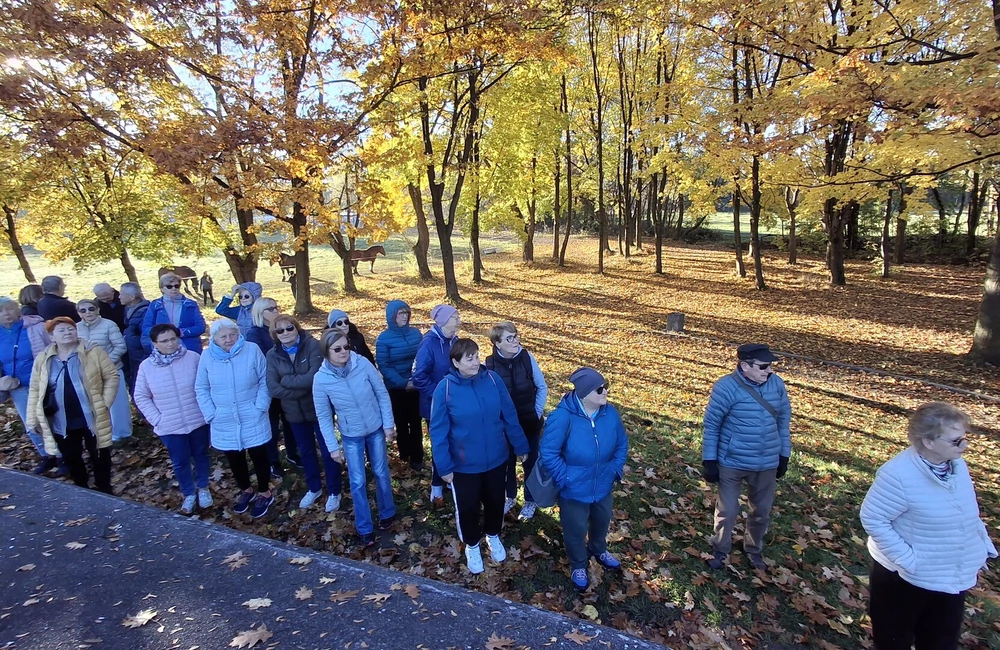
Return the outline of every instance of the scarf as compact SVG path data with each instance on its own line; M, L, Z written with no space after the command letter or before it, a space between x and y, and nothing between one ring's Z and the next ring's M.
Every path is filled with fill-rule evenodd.
M342 367L335 366L328 360L324 360L324 365L333 376L342 379L346 379L349 373L350 365L350 361Z
M953 472L952 469L951 461L945 461L939 464L934 464L918 453L919 458L932 473L941 481L947 483Z
M153 346L150 356L151 362L158 367L167 367L174 361L180 358L185 354L186 350L185 345L179 345L178 349L173 353L169 355L164 355L157 350L155 346Z
M301 336L298 336L292 346L286 346L282 345L282 347L287 354L291 357L293 357L297 354L298 350L301 340Z
M246 339L241 335L240 336L229 352L224 351L213 339L209 345L209 352L214 359L221 361L229 361L242 350Z

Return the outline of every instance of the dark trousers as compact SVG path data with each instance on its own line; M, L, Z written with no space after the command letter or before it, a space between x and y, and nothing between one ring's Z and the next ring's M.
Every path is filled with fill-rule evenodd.
M565 548L573 570L588 568L591 555L597 556L607 551L607 536L612 516L613 495L609 493L603 500L593 503L585 503L559 497L560 521L563 531Z
M444 482L439 473L435 462L434 462L433 455L431 460L432 468L432 486L443 486ZM428 426L428 432L429 430L429 420L425 420Z
M302 423L288 423L292 436L286 436L286 452L288 438L293 438L299 451L303 471L308 489L312 492L317 492L322 488L319 459L317 461L317 440L319 445L320 455L325 472L326 486L329 495L339 495L342 491L342 466L331 458L324 438L317 422L304 422Z
M956 650L958 646L964 614L965 592L950 594L928 590L911 584L877 562L873 562L870 574L870 589L869 612L874 643L877 650L910 650L915 642L916 650Z
M214 298L213 292L211 287L205 287L203 290L203 304L207 306L210 300L213 306L216 302Z
M521 425L529 444L529 451L528 456L523 465L525 479L529 476L538 458L541 427L541 422L534 418L529 422L520 421ZM517 461L517 456L512 446L510 446L506 477L506 498L515 499L518 491L518 482L516 469ZM524 502L534 501L526 483L524 489Z
M389 393L397 434L396 442L400 457L406 462L423 462L424 455L422 422L419 411L419 392L414 390L398 389L391 389Z
M453 476L452 490L456 508L456 521L460 539L468 545L475 546L480 542L484 531L488 535L499 535L503 524L504 485L506 473L506 464L502 464L486 472L471 474L455 472Z
M72 429L66 432L66 437L55 434L55 440L72 479L76 485L85 488L89 487L89 475L82 451L86 448L93 470L96 489L108 494L112 494L111 479L111 470L112 464L110 447L98 449L96 436L88 429Z
M282 467L280 458L279 443L282 438L282 429L284 433L284 439L286 455L294 459L300 457L294 434L290 435L291 427L285 418L279 400L273 399L268 414L271 433L271 438L266 445L269 459L272 466L279 469Z
M224 451L225 455L230 465L231 470L238 485L243 492L252 488L250 474L246 458L248 454L253 463L258 485L258 491L265 492L269 490L270 466L266 444L249 448L244 451Z

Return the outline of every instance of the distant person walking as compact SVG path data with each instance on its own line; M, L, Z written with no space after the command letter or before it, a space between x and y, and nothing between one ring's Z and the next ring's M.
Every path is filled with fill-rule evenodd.
M422 335L418 329L410 325L411 313L409 305L401 300L392 300L386 306L387 329L379 334L375 342L377 365L390 395L397 432L397 445L400 458L415 471L423 471L424 465L423 431L420 410L420 395L412 381L412 370Z
M733 529L739 513L739 498L742 484L747 483L749 508L743 545L747 557L753 569L768 570L762 552L776 490L776 480L785 476L791 452L790 426L791 406L784 383L771 366L778 358L764 344L743 344L737 349L737 369L716 382L712 389L703 424L703 476L708 483L719 483L714 520L714 533L710 539L714 557L706 562L711 569L722 569L731 551Z
M210 300L212 305L216 305L216 300L214 299L213 288L214 283L212 278L206 270L201 277L199 283L200 289L203 295L203 305L208 306Z
M132 422L128 391L121 360L126 356L126 343L116 323L100 316L97 300L83 299L76 304L81 320L77 325L80 338L84 339L92 345L101 346L115 365L119 374L118 393L109 407L112 425L112 441L116 442L132 436Z
M200 308L195 301L185 296L181 291L182 279L177 275L170 272L159 277L159 286L163 296L152 301L146 311L142 324L141 344L148 353L152 350L152 344L149 338L149 334L154 324L167 323L175 325L181 332L182 341L187 349L200 353L203 347L201 337L206 332L206 324Z
M62 316L67 317L77 323L80 319L75 304L65 297L66 286L61 276L47 276L42 279L41 287L43 294L37 304L38 315L47 321Z

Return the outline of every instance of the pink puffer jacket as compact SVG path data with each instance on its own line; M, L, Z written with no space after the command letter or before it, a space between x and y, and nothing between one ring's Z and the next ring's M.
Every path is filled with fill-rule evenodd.
M135 384L134 401L137 407L154 428L154 432L159 436L187 434L206 423L195 396L195 383L200 356L181 347L184 353L167 366L156 366L150 357L141 362Z

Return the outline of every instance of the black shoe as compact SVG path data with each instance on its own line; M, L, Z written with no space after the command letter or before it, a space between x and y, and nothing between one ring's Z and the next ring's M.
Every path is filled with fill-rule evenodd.
M416 472L422 472L424 469L424 463L420 461L414 461L409 464L410 469Z
M57 470L55 474L56 478L61 478L69 475L70 474L68 466L61 457L57 459Z
M375 537L374 533L370 533L361 535L360 536L362 547L369 548L375 545Z
M381 520L380 519L378 527L380 531L385 531L390 530L393 524L395 519L395 515L392 516Z
M712 559L706 560L706 564L709 568L713 570L717 570L721 569L725 567L725 563L728 556L725 554L718 552L714 552Z
M302 469L302 462L299 456L286 455L286 458L289 464L297 468Z
M256 496L256 492L247 492L241 492L233 508L233 511L238 514L245 513L249 508L251 503Z
M276 479L283 479L285 475L285 469L279 465L273 465L271 468L271 476Z
M36 475L41 475L46 473L57 466L57 458L53 456L45 456L32 472Z

